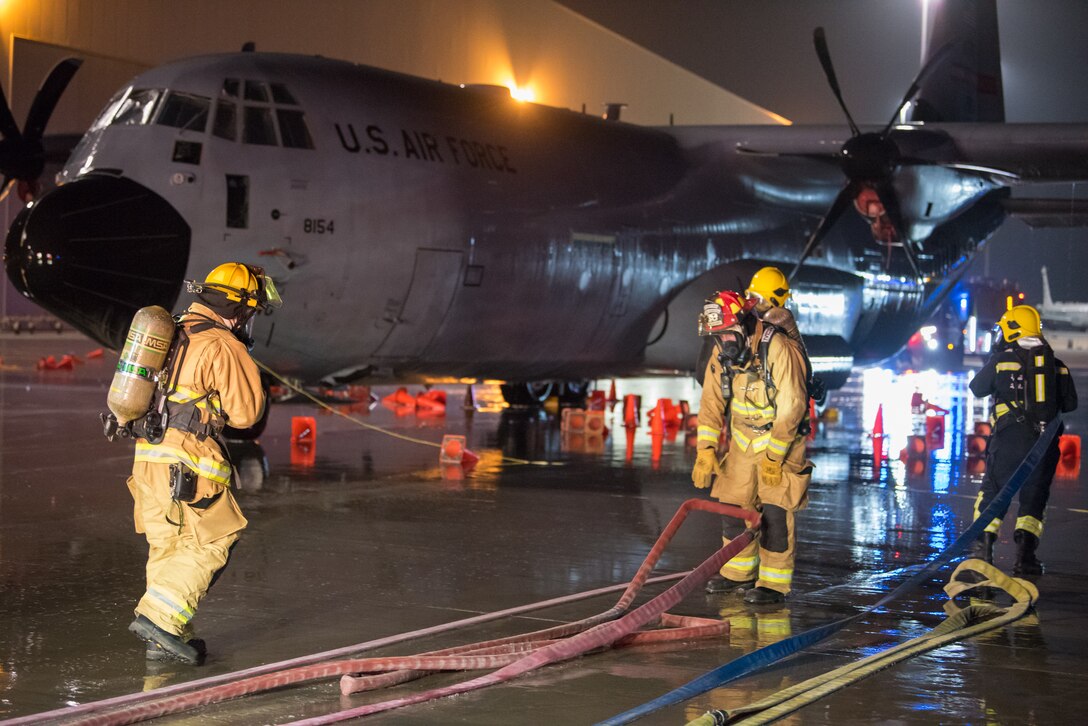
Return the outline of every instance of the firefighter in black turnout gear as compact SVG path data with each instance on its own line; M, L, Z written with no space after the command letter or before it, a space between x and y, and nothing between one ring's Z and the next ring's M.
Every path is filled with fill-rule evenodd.
M988 360L970 383L970 390L978 397L993 396L992 433L988 447L986 469L973 513L976 519L1020 465L1048 423L1058 414L1074 410L1078 404L1075 388L1067 367L1056 357L1042 335L1040 316L1032 306L1020 305L1011 308L998 320L995 346ZM1019 510L1014 532L1016 554L1013 575L1041 575L1044 567L1035 554L1043 531L1045 510L1054 473L1060 456L1057 439L1019 493ZM974 557L993 563L993 548L1005 511L988 524L972 553Z

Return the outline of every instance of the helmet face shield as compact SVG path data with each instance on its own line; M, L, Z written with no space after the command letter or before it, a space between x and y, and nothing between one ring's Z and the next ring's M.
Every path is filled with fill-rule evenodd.
M262 304L268 308L277 309L282 306L282 299L271 277L261 274L259 276L260 286L259 284L260 292L264 298Z

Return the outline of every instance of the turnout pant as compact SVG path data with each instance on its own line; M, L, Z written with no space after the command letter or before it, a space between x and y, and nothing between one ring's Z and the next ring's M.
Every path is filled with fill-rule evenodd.
M723 473L714 484L710 495L722 502L749 509L759 509L763 514L761 536L723 566L719 572L727 579L738 581L757 580L756 585L787 594L791 589L795 556L795 512L807 505L807 492L813 465L805 459L806 449L804 439L798 438L793 444L783 464L782 481L778 486L767 486L759 480L759 468L766 455L763 451L755 452L751 446L746 452L734 443L726 457ZM723 540L726 544L745 530L744 520L731 517L722 517Z
M144 616L166 631L185 638L191 634L190 624L199 603L228 561L231 549L246 523L229 489L220 485L218 493L204 506L193 506L170 499L169 464L137 462L127 483L135 501L134 517L137 531L145 534L149 546L146 570L146 590L134 611Z
M988 442L986 469L976 501L974 515L976 519L1002 487L1006 484L1038 439L1038 435L1030 425L1013 420L1003 426L998 426ZM1059 445L1057 438L1046 452L1039 465L1019 491L1019 508L1015 529L1023 529L1041 538L1046 507L1054 474L1060 457ZM1007 511L1002 511L986 526L986 531L996 534Z

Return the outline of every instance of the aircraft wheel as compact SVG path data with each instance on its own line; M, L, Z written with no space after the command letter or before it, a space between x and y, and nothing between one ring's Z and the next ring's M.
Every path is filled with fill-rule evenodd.
M501 384L501 390L505 401L512 407L533 407L542 405L552 393L554 385L551 381L542 381L539 382Z
M578 380L576 381L566 381L561 384L559 395L559 401L561 405L576 406L584 406L589 391L590 381L586 380Z

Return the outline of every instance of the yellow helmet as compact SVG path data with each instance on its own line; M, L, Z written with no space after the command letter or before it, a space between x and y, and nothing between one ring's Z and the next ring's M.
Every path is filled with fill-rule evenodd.
M1022 337L1036 337L1041 335L1041 320L1039 314L1035 308L1029 305L1017 305L1006 311L998 321L998 325L1006 342L1011 342Z
M265 309L269 307L280 307L282 301L271 279L265 275L262 268L235 262L220 264L208 274L203 283L187 281L189 291L198 294L205 303L231 311L241 312L246 308Z
M791 294L789 282L784 273L779 268L768 266L760 269L754 274L748 287L745 292L746 296L751 297L778 307L784 306Z
M242 302L249 307L256 307L258 303L257 294L259 290L259 284L256 276L250 268L243 264L231 262L222 264L213 269L207 276L204 282L205 286L225 293L228 301L235 302Z

